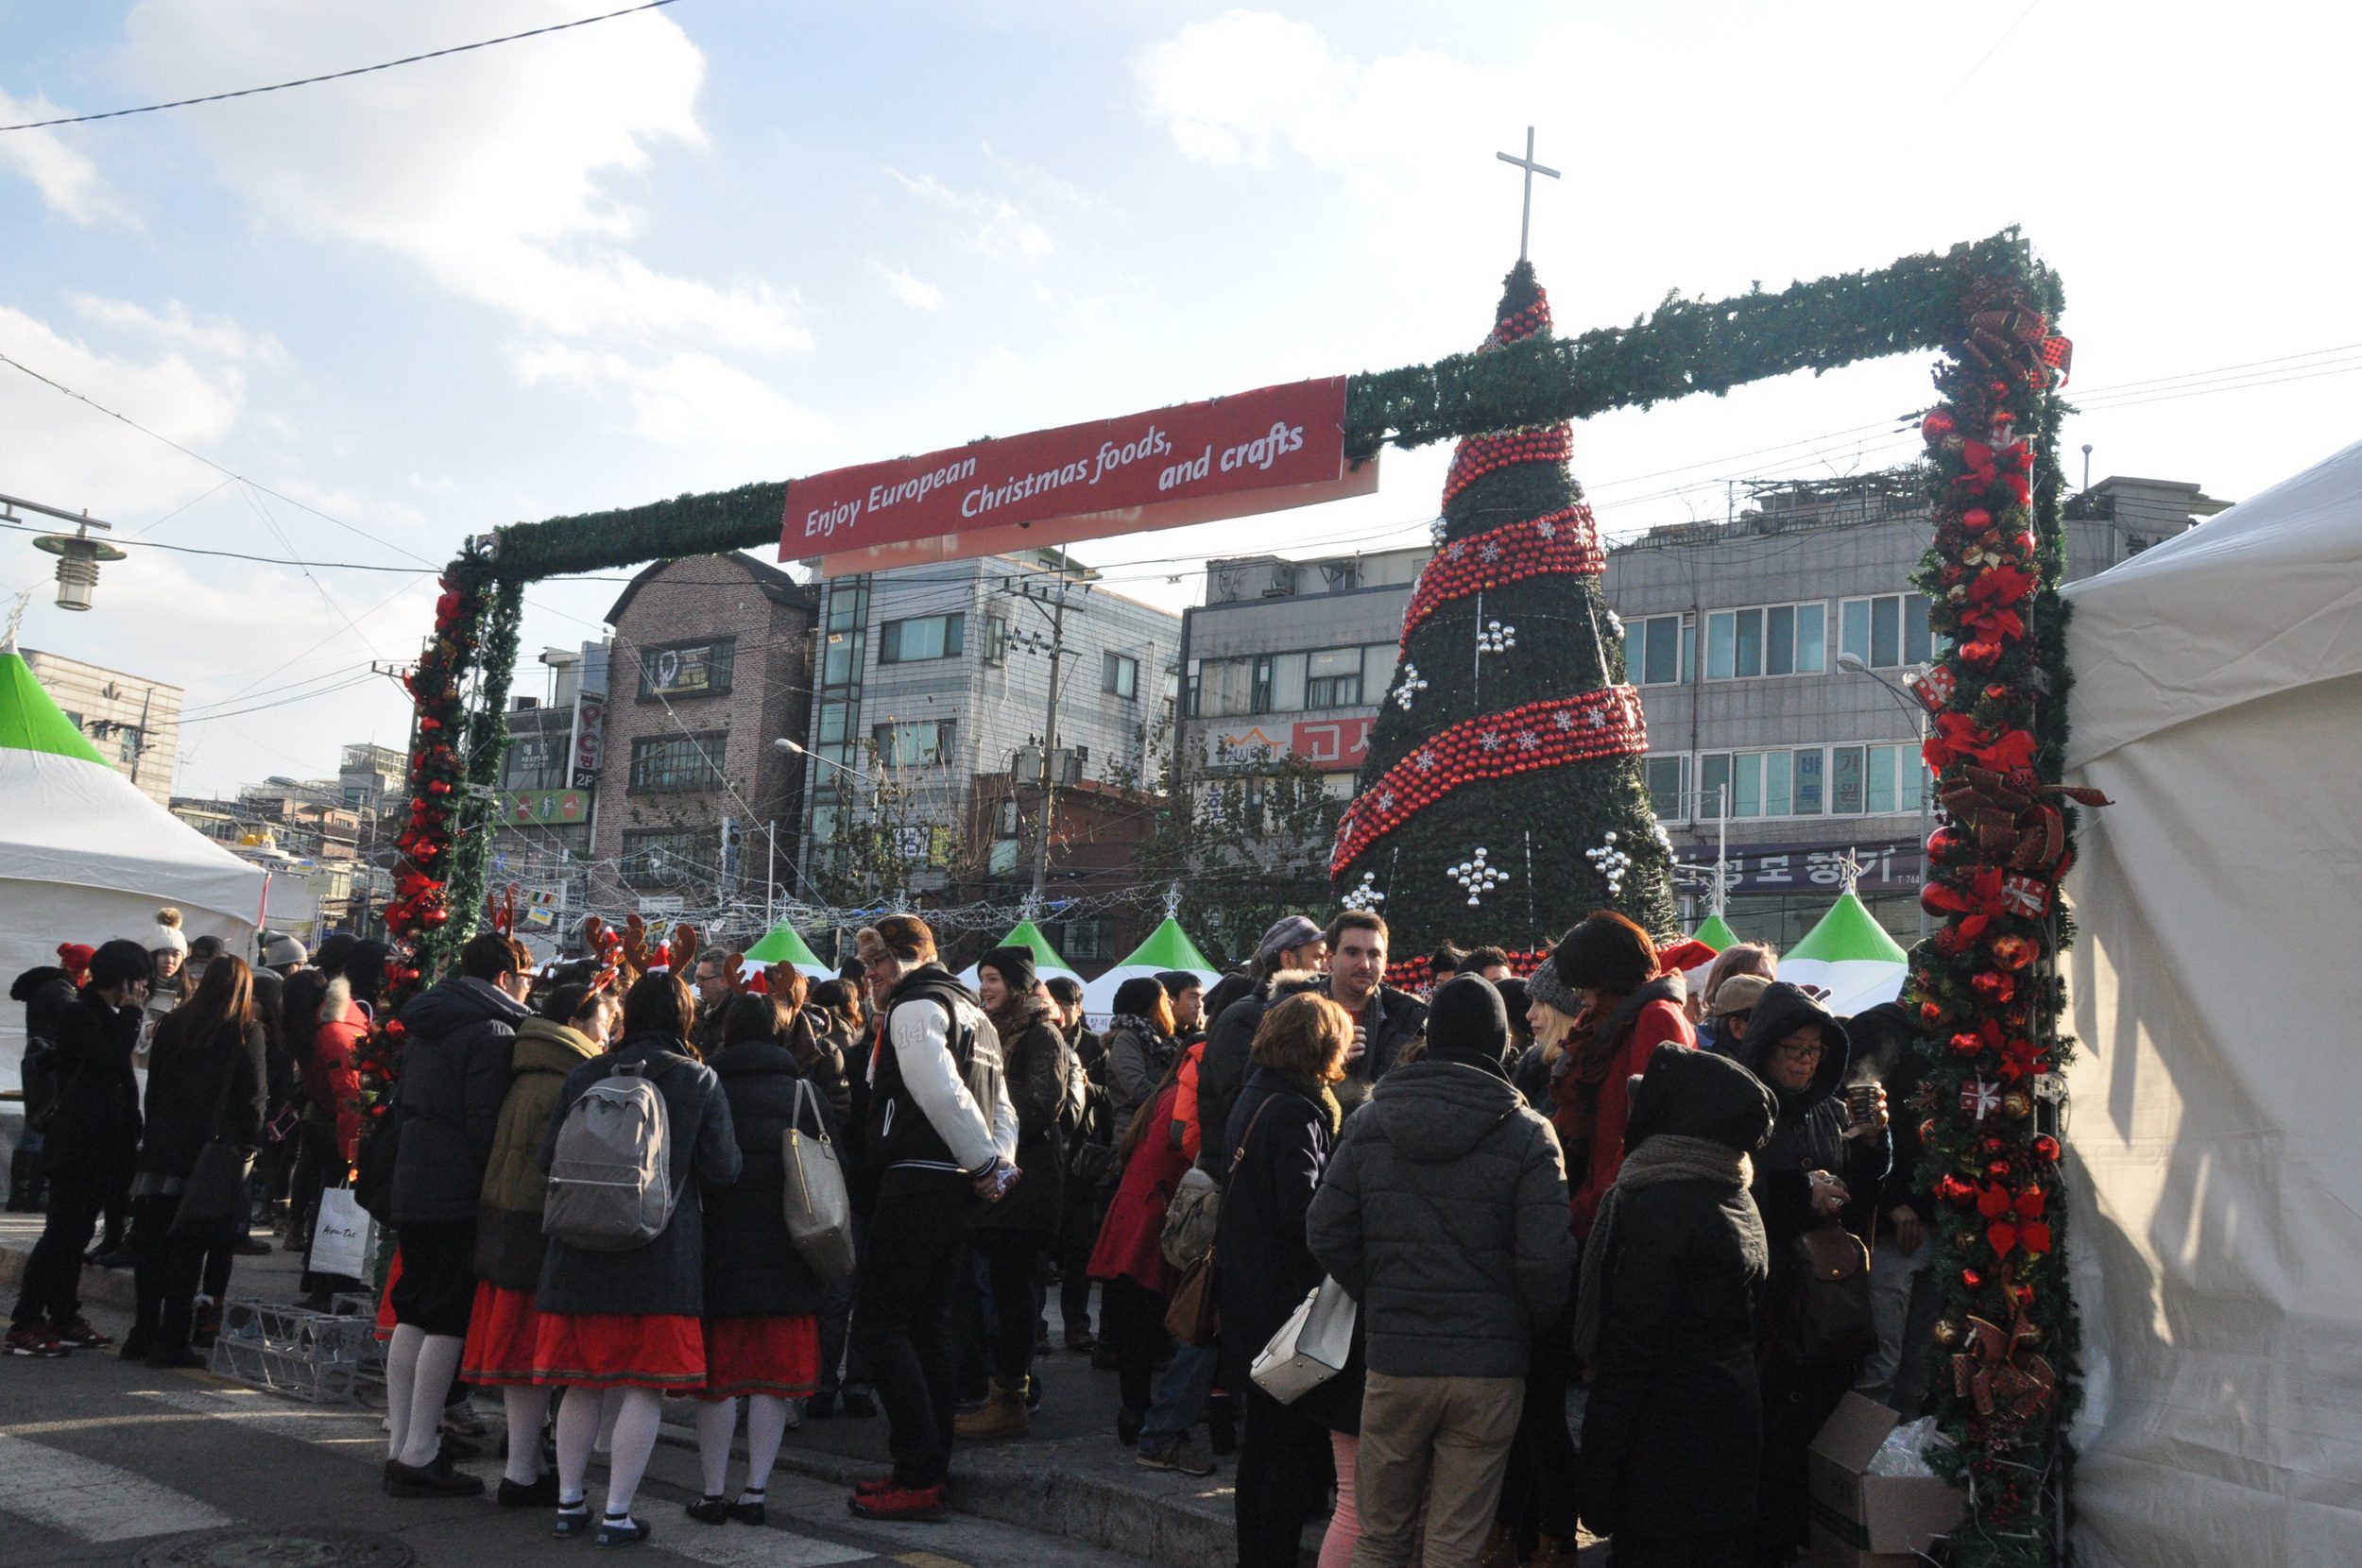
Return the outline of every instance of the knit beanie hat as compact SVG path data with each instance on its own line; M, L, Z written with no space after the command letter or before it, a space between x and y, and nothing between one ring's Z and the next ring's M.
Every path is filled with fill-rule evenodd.
M1012 945L992 948L979 962L979 968L988 967L998 972L1003 983L1013 995L1020 997L1032 995L1037 983L1036 959L1033 950L1028 946Z
M88 970L96 951L93 946L76 943L60 943L56 949L61 965L71 976L79 977Z
M1257 960L1258 968L1269 969L1282 951L1302 946L1320 937L1323 929L1305 914L1285 915L1267 929L1258 946Z
M301 942L294 936L284 933L272 933L264 944L263 962L265 967L276 968L288 965L300 965L305 961L305 951Z
M1427 1022L1428 1055L1498 1065L1506 1050L1509 1037L1508 1018L1500 995L1493 984L1476 974L1458 976L1437 990L1430 999Z
M177 909L168 907L158 911L157 923L146 944L151 952L172 949L185 956L189 948L188 939L180 929L181 914Z

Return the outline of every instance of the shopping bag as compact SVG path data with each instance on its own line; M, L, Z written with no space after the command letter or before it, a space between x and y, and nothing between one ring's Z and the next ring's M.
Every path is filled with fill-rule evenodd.
M323 1190L311 1240L307 1267L314 1273L366 1279L370 1277L374 1242L373 1220L359 1203L351 1187L336 1186Z
M825 1281L842 1280L854 1272L855 1259L848 1193L831 1140L824 1133L809 1137L799 1130L812 1086L800 1078L796 1082L796 1117L782 1133L782 1156L785 1171L783 1197L789 1236L802 1258Z
M1309 1295L1251 1364L1250 1374L1259 1389L1280 1403L1289 1405L1338 1374L1349 1358L1357 1313L1355 1302L1333 1278L1325 1278L1321 1286Z

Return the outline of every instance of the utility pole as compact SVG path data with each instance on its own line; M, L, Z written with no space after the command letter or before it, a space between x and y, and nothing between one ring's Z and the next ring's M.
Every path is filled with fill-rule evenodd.
M1029 604L1049 622L1050 633L1046 642L1040 632L1011 633L1009 640L1033 652L1046 652L1050 659L1048 707L1042 749L1042 803L1031 894L1033 909L1038 914L1045 897L1051 842L1054 827L1059 705L1062 687L1062 662L1066 655L1064 632L1066 618L1075 583L1064 569L1056 572L1054 588L1034 577L1013 587L1004 585L1002 594Z

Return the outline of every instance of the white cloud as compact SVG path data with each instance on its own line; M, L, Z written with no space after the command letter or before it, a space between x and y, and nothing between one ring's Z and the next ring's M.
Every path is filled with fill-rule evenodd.
M162 315L135 303L84 293L69 294L68 299L84 318L126 332L145 334L209 355L233 361L256 360L272 366L285 362L283 346L270 333L253 334L225 316L197 320L178 301L169 301Z
M973 221L964 230L961 241L971 249L1001 260L1030 261L1049 255L1056 248L1051 233L1022 204L990 193L957 191L932 174L908 175L888 166L886 172L910 192Z
M871 271L884 281L890 292L902 303L915 309L931 312L939 310L944 302L944 294L939 286L915 277L906 264L899 264L891 269L873 259L869 264Z
M628 431L671 447L705 442L749 450L779 451L843 446L845 437L828 418L802 408L755 378L706 353L683 352L651 363L604 349L547 342L511 348L511 366L524 385L554 385L623 403L630 412Z
M84 226L105 223L136 229L137 222L88 157L67 145L55 130L19 130L0 135L0 167L12 168L36 186L48 208ZM58 117L65 111L40 94L22 100L0 91L0 123L12 125Z
M499 48L209 110L191 130L269 219L312 236L357 242L406 257L445 291L505 314L519 330L661 358L693 345L765 353L804 349L812 343L796 293L757 278L719 281L659 271L631 251L645 223L627 196L629 179L651 170L653 146L703 146L695 105L707 61L670 18L649 13ZM301 0L141 0L126 22L125 73L158 91L194 79L245 81L300 76L322 60L388 58L413 50L421 38L471 38L490 29L493 9L503 29L571 20L581 12L574 0L514 0L493 9L473 0L423 0L390 8L320 7Z

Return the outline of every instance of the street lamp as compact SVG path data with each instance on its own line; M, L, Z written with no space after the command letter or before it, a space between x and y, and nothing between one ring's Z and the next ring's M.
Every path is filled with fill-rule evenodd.
M112 524L89 517L87 510L78 515L13 496L0 495L0 520L14 521L17 507L77 524L77 533L43 535L32 540L36 548L60 557L55 573L58 586L55 603L61 609L82 611L91 609L100 563L126 560L126 552L90 535L90 529L111 530Z
M781 737L773 741L774 747L783 753L803 758L834 770L867 789L869 793L872 824L876 825L880 813L879 784L874 776L810 750L793 738ZM770 853L774 869L776 865L776 830L771 827L772 841Z
M1928 734L1928 713L1926 707L1893 681L1871 669L1859 656L1849 652L1840 652L1836 657L1835 664L1840 672L1868 676L1915 717L1921 747L1922 766L1924 770L1924 752ZM1923 856L1923 877L1926 869L1926 844L1932 831L1931 813L1932 780L1924 776L1919 791L1919 840ZM1917 920L1918 936L1923 942L1928 937L1930 918L1924 903L1919 906Z

